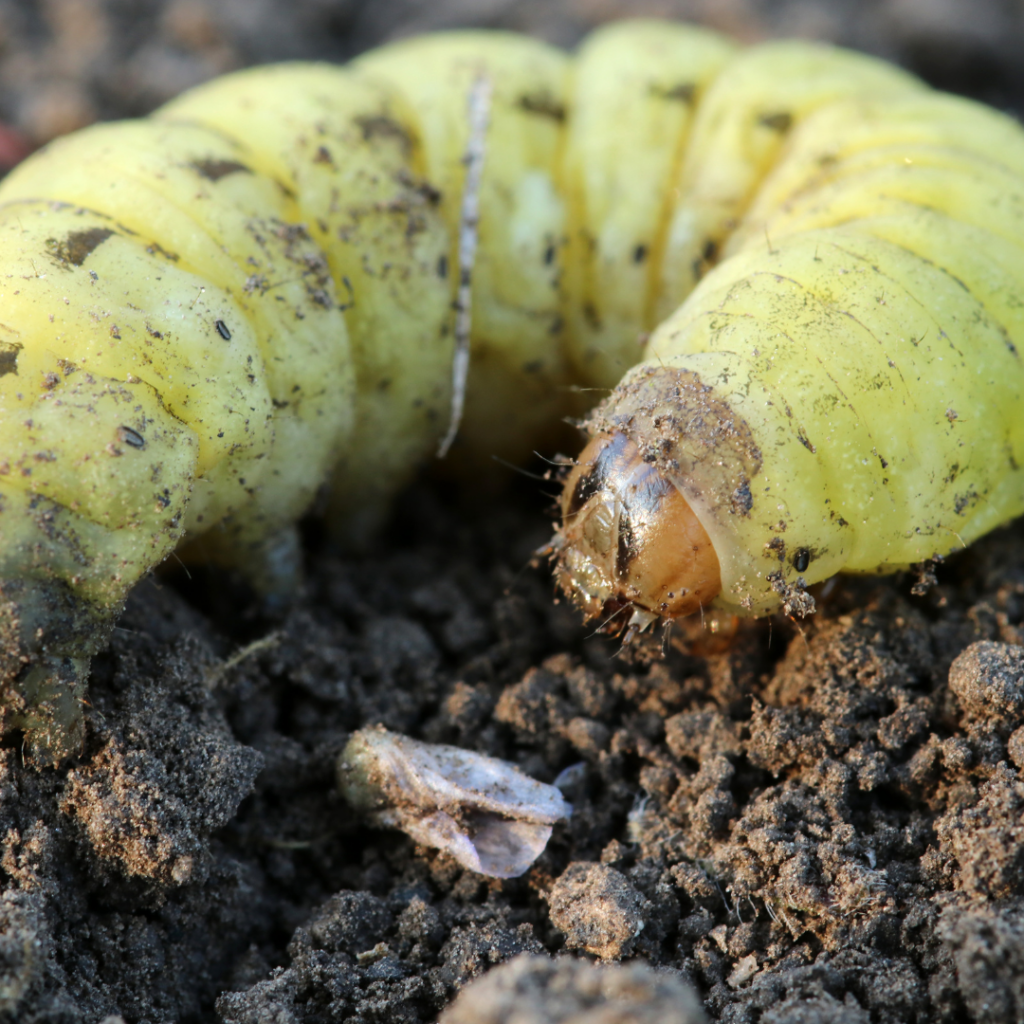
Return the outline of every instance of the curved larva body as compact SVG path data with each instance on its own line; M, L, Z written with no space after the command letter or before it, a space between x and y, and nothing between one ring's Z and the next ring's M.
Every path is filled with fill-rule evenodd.
M132 584L184 540L198 553L273 578L277 540L330 478L332 517L360 533L436 446L448 423L468 94L481 75L492 84L474 275L472 357L461 445L467 455L527 452L576 401L570 385L614 390L590 419L598 441L632 453L617 461L588 456L574 476L561 544L561 580L589 610L630 605L648 618L687 610L655 557L641 558L645 538L709 537L721 580L694 585L690 600L765 613L798 577L810 582L841 570L882 571L948 551L1023 510L1024 418L1017 416L1024 380L1013 338L1023 335L1024 135L1010 119L938 93L879 61L806 43L775 43L741 52L711 32L656 23L625 23L594 34L575 59L529 39L474 33L411 40L370 54L344 69L298 65L241 72L192 91L144 122L99 126L52 144L0 185L0 560L8 718L62 749L78 710L73 684ZM630 485L604 471L629 467ZM672 530L658 511L673 506Z
M722 260L652 335L643 358L589 420L595 435L623 435L683 495L713 545L719 568L716 603L735 612L764 614L797 588L841 572L889 572L954 550L1024 511L1024 376L1019 347L1024 337L1024 132L996 113L944 95L909 91L900 97L858 97L829 104L792 127L784 150L724 243ZM638 625L667 612L665 591L678 598L680 573L656 592L630 597L607 570L595 583L586 543L577 543L563 559L563 578L598 615L632 603Z

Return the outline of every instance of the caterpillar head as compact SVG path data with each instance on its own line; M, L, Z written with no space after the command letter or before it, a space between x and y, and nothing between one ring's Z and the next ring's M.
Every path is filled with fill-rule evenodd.
M660 619L675 619L707 607L721 590L720 567L712 542L678 488L650 462L644 460L636 444L619 431L594 435L566 479L562 496L562 526L554 542L557 584L584 612L588 620L601 619L604 631L618 632L625 627L633 634Z

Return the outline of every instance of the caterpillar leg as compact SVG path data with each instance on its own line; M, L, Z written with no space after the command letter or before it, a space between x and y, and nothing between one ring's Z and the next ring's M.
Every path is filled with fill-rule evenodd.
M91 657L107 643L113 623L113 616L89 602L76 598L64 584L54 581L0 579L0 721L4 735L14 728L23 732L23 752L28 759L39 765L54 764L80 751L84 738L83 702Z

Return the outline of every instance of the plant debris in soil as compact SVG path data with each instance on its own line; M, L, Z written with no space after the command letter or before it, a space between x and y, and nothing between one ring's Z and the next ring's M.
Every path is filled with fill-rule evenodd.
M554 599L546 572L525 567L548 533L543 512L530 494L469 515L426 486L403 504L403 517L369 556L344 560L308 529L307 581L299 600L274 618L230 578L210 571L150 580L133 594L108 651L94 660L85 754L60 770L25 767L16 741L0 749L0 1018L66 1024L101 1021L350 1022L508 1021L503 1005L540 1024L617 1005L624 1020L697 1022L685 994L695 989L710 1020L739 1024L996 1021L1024 1020L1024 524L1005 529L933 569L936 582L848 579L814 595L818 613L797 623L781 617L705 631L691 624L625 660ZM0 0L0 114L33 143L99 115L135 113L212 74L262 58L345 56L392 34L467 22L535 30L563 44L625 6L608 2L382 3L59 0L36 4ZM373 725L502 758L563 791L575 808L529 872L517 880L486 879L393 830L373 830L355 819L337 794L335 760L354 730ZM901 57L940 84L1021 108L1019 17L1002 4L940 5L911 0L871 5L737 2L661 4L660 13L695 16L747 37L802 31ZM590 961L625 962L599 971Z

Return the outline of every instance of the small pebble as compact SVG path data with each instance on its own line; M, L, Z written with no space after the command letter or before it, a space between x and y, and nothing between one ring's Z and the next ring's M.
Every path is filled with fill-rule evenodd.
M998 725L1012 729L1024 723L1024 647L994 641L979 641L968 646L952 663L949 673L949 685L958 698L968 718L985 719L993 726Z
M567 957L553 959L524 953L470 984L440 1018L439 1024L706 1024L698 995L676 975L658 971L638 962L627 965L597 965Z
M606 960L616 960L629 954L645 925L645 917L653 910L649 902L622 873L604 864L577 862L570 865L556 882L549 896L549 910L552 923L565 934L567 948L584 950Z

